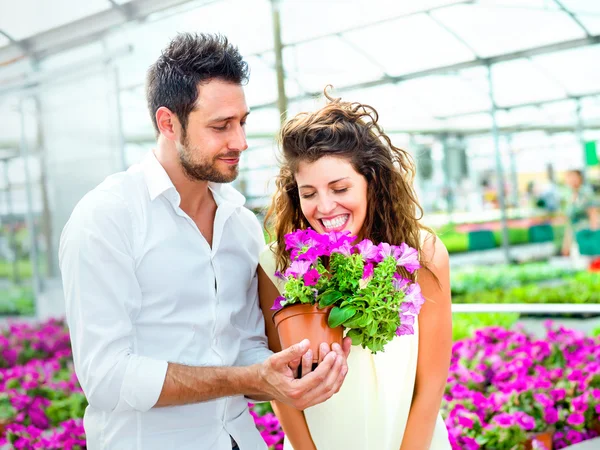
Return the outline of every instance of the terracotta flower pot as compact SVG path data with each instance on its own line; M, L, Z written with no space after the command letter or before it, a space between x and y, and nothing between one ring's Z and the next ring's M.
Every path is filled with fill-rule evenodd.
M273 315L273 320L277 329L282 349L285 349L305 339L309 339L310 343L310 347L313 353L313 363L318 363L319 347L324 341L330 345L336 342L341 346L343 338L343 327L341 326L332 329L328 325L327 321L329 313L332 307L320 309L315 305L305 304L296 304L284 307Z
M535 439L544 445L547 450L553 450L552 444L552 440L554 432L552 431L548 431L532 435L526 442L525 445L525 450L532 450L533 440Z

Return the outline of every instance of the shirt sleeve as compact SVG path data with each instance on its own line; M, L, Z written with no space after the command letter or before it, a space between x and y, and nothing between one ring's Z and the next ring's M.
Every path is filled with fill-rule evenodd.
M246 366L263 362L274 353L268 347L268 343L265 332L264 316L260 307L258 295L258 279L256 273L255 274L246 295L248 307L247 310L247 319L244 326L240 331L241 335L240 351L235 363L236 366ZM244 210L248 215L249 230L252 237L252 251L256 258L256 269L258 266L258 262L259 254L264 246L264 236L260 225L255 215L250 210Z
M116 195L105 191L91 191L76 207L62 233L59 250L59 262L62 276L66 307L66 316L70 333L76 374L90 405L102 411L124 411L128 410L147 411L155 405L160 395L168 366L167 362L133 354L132 346L134 332L132 320L141 303L141 291L134 272L135 264L133 254L133 218L123 200Z

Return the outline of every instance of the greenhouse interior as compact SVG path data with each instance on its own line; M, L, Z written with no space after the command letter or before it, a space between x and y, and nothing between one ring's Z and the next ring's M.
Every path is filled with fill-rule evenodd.
M84 421L90 393L77 377L67 306L59 258L60 237L77 204L109 176L135 166L157 147L157 137L146 97L147 73L173 38L184 32L224 35L248 64L250 75L243 87L250 114L245 129L248 149L241 153L238 177L231 183L262 225L266 242L275 239L265 223L282 157L278 137L283 125L299 113L316 111L326 105L325 90L342 101L363 103L377 109L379 124L394 146L408 152L415 164L414 190L423 211L420 222L432 230L449 254L452 330L449 370L439 409L448 435L441 447L401 445L402 450L439 449L600 449L600 2L593 0L78 0L0 2L0 400L0 448L34 449L135 448L91 445ZM271 402L250 401L248 409L267 449L291 449ZM389 425L409 439L412 420ZM256 449L231 432L233 449ZM200 442L191 448L224 450L227 446ZM94 269L99 277L111 261L98 259ZM346 450L357 447L319 445L319 450ZM389 450L371 443L364 450ZM109 329L108 317L97 319Z

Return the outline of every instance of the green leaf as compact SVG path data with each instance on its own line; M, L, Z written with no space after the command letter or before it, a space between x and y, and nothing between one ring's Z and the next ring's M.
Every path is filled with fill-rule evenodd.
M352 345L359 345L362 343L363 337L362 333L358 330L351 330L347 333L347 337L350 337L352 341Z
M349 319L353 317L356 313L356 309L352 307L348 306L343 308L335 307L331 310L328 319L328 323L331 328L334 328L342 324Z
M342 293L338 291L327 291L322 294L321 295L319 301L319 307L322 308L333 305L334 303L343 297Z
M369 336L374 336L376 335L378 330L378 326L377 322L372 320L366 327L366 330Z

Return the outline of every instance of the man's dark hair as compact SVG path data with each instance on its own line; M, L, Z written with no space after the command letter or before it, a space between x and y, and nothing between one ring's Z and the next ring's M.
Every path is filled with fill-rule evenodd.
M157 134L159 133L155 115L157 110L162 106L166 107L176 114L185 132L190 112L194 109L198 94L198 84L212 80L217 79L237 84L244 84L248 81L249 73L248 66L236 48L228 42L227 38L221 35L181 33L176 36L154 64L149 68L147 76L147 99L149 111Z

